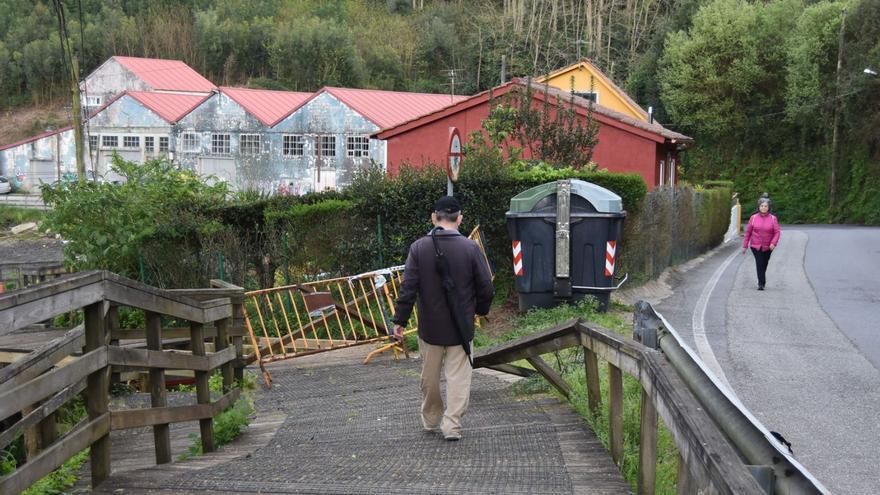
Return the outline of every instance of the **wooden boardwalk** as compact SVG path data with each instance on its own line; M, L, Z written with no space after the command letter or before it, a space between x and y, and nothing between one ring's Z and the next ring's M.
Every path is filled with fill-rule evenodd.
M569 406L549 397L519 396L510 382L492 371L475 372L470 408L465 421L464 438L459 442L446 442L436 433L422 431L419 419L418 359L394 361L385 355L367 366L359 362L372 347L362 346L271 364L275 388L258 393L256 416L250 428L238 440L209 455L177 461L191 443L186 434L198 431L197 423L184 423L172 429L173 464L154 466L151 429L112 432L113 474L94 492L111 494L282 493L339 494L483 494L623 494L631 491L599 441ZM86 489L89 469L86 464L78 489Z

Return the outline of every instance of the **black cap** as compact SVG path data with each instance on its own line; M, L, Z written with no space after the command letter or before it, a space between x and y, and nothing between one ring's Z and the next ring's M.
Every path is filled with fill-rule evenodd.
M437 212L452 213L461 212L461 206L458 201L458 200L451 196L443 196L435 202L434 209Z

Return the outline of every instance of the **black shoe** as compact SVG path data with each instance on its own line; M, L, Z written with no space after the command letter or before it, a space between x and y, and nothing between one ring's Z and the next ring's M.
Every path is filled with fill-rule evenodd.
M758 289L756 290L763 291L764 289L764 285L758 285Z

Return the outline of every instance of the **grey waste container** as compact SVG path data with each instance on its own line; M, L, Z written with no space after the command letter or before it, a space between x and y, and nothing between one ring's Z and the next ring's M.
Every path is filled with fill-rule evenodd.
M591 295L597 299L602 310L606 310L617 273L617 261L625 216L620 196L600 186L580 180L560 180L531 188L512 198L506 220L513 247L514 265L520 310L550 307L561 302L572 303Z

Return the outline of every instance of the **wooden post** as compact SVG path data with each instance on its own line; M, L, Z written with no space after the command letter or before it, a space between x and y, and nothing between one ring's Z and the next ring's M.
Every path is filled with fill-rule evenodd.
M203 325L201 323L191 322L190 326L192 354L196 356L206 356ZM197 402L200 404L210 404L209 372L205 371L195 371ZM199 419L203 453L214 452L213 418Z
M229 345L228 340L229 329L232 323L232 318L225 318L215 322L217 333L215 341L215 352L220 352L226 349ZM233 374L232 362L229 362L222 365L221 369L223 378L223 394L227 393L232 388L234 379Z
M609 377L609 438L612 458L616 465L621 466L623 455L623 394L622 373L620 369L611 363L608 363Z
M40 441L41 449L45 450L54 443L57 438L57 432L56 413L54 412L45 417L38 423L38 427L40 436Z
M657 450L657 411L648 392L643 388L641 398L640 448L640 456L638 486L638 495L653 495L655 491Z
M109 379L110 365L87 376L86 405L89 419L94 420L108 411L109 403ZM104 302L102 301L90 305L84 308L85 322L85 340L84 353L89 352L107 345L107 336L103 311ZM109 433L92 443L90 451L91 473L91 482L93 488L101 484L109 475L111 470L110 461L110 438Z
M106 325L107 331L111 336L116 329L117 331L120 327L119 312L118 313L119 308L115 305L111 305L106 316ZM111 371L110 380L111 387L120 383L120 373ZM111 346L119 346L119 340L111 338L110 343Z
M231 339L236 350L236 354L237 364L234 368L234 380L239 383L243 383L244 370L244 366L241 361L244 355L243 339L243 335L236 335ZM232 308L233 317L233 321L236 327L243 327L245 315L244 300L242 295L240 299L234 300Z
M683 457L682 457L680 452L678 457L677 482L676 481L677 488L677 495L686 495L697 492L694 485L693 478L690 473L690 471Z
M585 371L588 396L588 401L590 409L594 415L598 415L601 407L601 394L598 370L598 360L596 354L589 348L583 346L584 354Z
M156 464L162 464L171 462L170 430L168 423L154 425L153 430ZM150 368L149 373L149 383L152 407L165 407L167 403L167 393L165 379L165 370L161 368ZM147 349L161 351L162 347L161 326L161 314L145 311Z
M25 459L30 460L34 458L39 454L40 448L40 433L38 428L36 425L25 429L23 437L25 454ZM22 417L23 417L32 412L38 407L38 403L25 408L21 412Z

